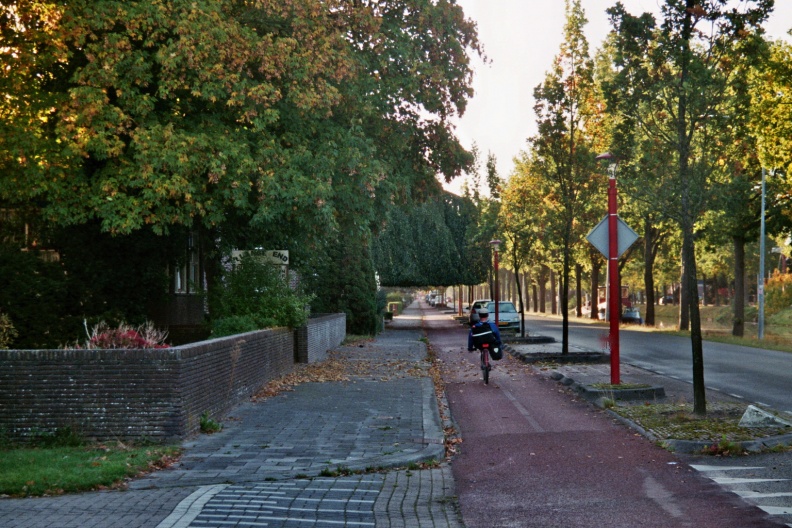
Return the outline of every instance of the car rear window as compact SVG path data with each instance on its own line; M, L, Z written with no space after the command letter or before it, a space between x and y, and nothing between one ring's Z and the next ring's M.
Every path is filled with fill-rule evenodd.
M499 313L516 313L517 311L513 303L511 302L499 302ZM495 302L491 302L487 304L487 308L490 313L494 313L495 307Z

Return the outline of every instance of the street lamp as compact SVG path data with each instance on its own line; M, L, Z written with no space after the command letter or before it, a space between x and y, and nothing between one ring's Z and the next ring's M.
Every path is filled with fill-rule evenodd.
M611 371L611 384L616 385L620 384L619 349L619 318L621 297L619 283L618 258L618 241L616 171L617 166L616 158L609 152L598 155L595 160L607 160L609 164L608 211L608 233L609 243L608 270L609 292L608 306L610 330L609 334Z
M499 324L499 256L498 254L501 241L496 239L489 242L493 249L494 253L494 263L495 285L494 299L495 305L495 322L496 328Z

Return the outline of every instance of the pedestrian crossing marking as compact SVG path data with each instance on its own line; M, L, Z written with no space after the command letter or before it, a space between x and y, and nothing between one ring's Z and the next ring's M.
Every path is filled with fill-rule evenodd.
M765 469L762 467L757 467L735 466L726 466L704 465L691 465L692 468L700 472L719 471L746 470L750 470Z
M756 505L761 509L767 513L773 515L783 515L792 514L792 506L784 507L766 506Z
M768 482L780 482L790 480L788 479L773 479L751 478L727 478L709 477L718 484L727 485L742 484L746 484Z
M792 492L767 493L748 491L735 490L734 492L744 498L765 498L788 497L792 497Z
M716 483L725 487L742 498L747 500L768 514L777 516L792 515L792 505L784 506L776 506L764 505L759 502L765 499L792 497L792 492L760 492L749 490L733 489L729 486L737 486L747 484L769 483L776 482L787 482L791 479L779 478L751 478L717 477L710 474L715 473L725 473L734 471L759 470L764 470L766 467L756 466L726 466L704 465L691 465L692 468L704 474ZM792 524L786 525L792 528Z

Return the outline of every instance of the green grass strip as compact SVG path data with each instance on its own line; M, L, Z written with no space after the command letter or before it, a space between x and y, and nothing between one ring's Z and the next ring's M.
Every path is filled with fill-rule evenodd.
M178 447L166 446L129 447L122 444L115 447L96 446L82 447L24 448L0 451L0 494L14 497L52 495L74 492L118 487L128 478L172 464L181 451Z

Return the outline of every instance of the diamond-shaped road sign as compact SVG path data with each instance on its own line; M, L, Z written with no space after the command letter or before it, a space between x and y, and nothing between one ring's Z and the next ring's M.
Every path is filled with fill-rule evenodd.
M585 238L608 259L609 256L609 237L608 216L606 215L589 233ZM617 256L620 257L639 237L621 218L617 217L617 246Z

